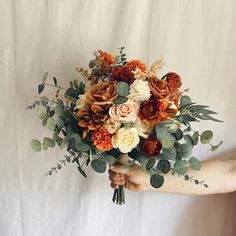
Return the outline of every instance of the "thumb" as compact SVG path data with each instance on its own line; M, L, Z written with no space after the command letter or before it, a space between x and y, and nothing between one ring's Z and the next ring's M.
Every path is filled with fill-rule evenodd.
M110 169L115 172L118 173L122 174L126 174L127 176L128 172L129 174L130 168L124 165L120 164L116 163L118 164L112 165L111 164Z

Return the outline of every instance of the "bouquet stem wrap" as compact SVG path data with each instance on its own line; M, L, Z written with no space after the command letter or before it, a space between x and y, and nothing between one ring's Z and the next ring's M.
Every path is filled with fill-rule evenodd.
M125 204L125 189L124 185L119 185L117 189L114 190L113 198L112 199L113 203L119 204L120 205ZM119 163L123 165L127 165L129 162L129 158L127 154L121 154L118 159L117 163Z

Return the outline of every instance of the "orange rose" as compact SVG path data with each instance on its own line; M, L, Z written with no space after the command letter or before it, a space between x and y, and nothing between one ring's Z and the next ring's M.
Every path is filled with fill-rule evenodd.
M137 68L143 72L145 72L147 69L146 65L142 62L139 60L133 60L129 61L126 65L125 63L125 67L129 68L131 72L132 71L135 71Z
M148 139L144 140L142 144L141 143L141 148L142 152L143 152L149 156L151 157L156 156L158 156L159 155L162 148L161 142L155 138L153 137L149 137Z
M153 95L160 99L166 99L170 96L170 92L167 82L164 80L159 79L156 77L152 77L148 78L148 80L149 86Z
M91 87L91 89L85 94L87 94L86 99L87 102L84 109L77 112L76 115L82 118L79 122L79 126L80 126L87 129L84 134L89 130L95 130L102 126L103 122L107 119L108 115L109 108L112 106L112 101L117 97L116 90L116 82L114 81L111 81L107 82L101 82Z
M131 70L127 68L122 66L118 66L112 71L112 75L113 79L114 79L119 82L123 81L124 82L128 83L129 85L133 83L135 79L134 76L134 74L130 71Z

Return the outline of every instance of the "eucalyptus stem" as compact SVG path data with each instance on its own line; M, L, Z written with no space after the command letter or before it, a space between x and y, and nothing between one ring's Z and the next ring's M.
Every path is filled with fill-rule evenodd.
M49 86L53 87L64 90L68 90L67 89L60 86L56 85L49 84L44 82L43 84Z

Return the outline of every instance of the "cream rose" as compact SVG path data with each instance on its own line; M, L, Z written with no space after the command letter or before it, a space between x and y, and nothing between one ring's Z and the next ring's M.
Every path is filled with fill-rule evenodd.
M108 118L104 123L104 125L103 125L109 132L109 133L113 134L114 133L119 129L121 125L120 121L110 118Z
M119 129L113 137L112 140L113 147L118 148L123 153L127 153L137 146L140 140L139 138L138 131L136 128L131 128L123 127Z
M117 105L113 105L109 110L109 114L112 119L121 121L122 122L133 122L137 119L137 115L139 107L137 103L129 100L125 103Z
M137 101L144 101L149 99L151 95L151 92L149 86L148 81L145 81L137 79L130 85L130 95L129 95L132 100Z

